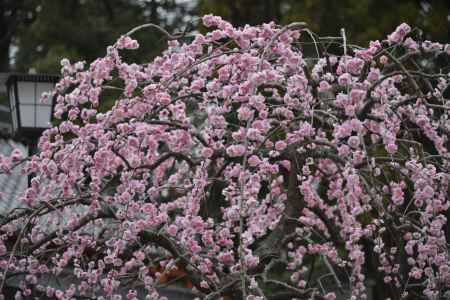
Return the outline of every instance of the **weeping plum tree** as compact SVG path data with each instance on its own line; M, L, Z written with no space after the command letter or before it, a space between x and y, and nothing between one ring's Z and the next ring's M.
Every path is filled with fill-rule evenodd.
M377 299L442 299L450 295L449 227L449 93L449 45L415 39L415 31L404 23L385 39L371 42L366 49L348 43L344 29L335 37L317 37L302 22L280 27L273 23L236 28L219 17L206 15L202 22L212 30L206 34L179 37L168 34L168 48L151 63L139 65L127 62L123 55L139 46L132 33L154 25L148 24L132 30L107 49L107 54L88 65L62 60L62 77L54 92L42 98L56 97L55 116L60 122L41 136L38 154L25 160L18 152L0 159L3 173L22 164L25 173L35 176L20 201L23 207L1 217L0 268L2 290L16 276L21 282L16 298L45 296L60 299L161 299L160 288L188 278L193 294L200 299L365 299L373 288ZM66 288L56 288L47 282L69 272L74 278ZM98 110L107 94L117 100L111 110ZM125 289L129 292L123 297L118 290Z

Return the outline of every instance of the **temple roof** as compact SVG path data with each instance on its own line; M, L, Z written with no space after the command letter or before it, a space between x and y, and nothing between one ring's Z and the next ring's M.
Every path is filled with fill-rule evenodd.
M13 209L20 206L18 199L19 195L26 189L27 185L27 176L22 175L20 168L17 168L12 170L9 174L0 174L0 193L2 193L2 196L0 200L0 214L4 215L8 213ZM26 156L27 151L27 147L22 144L9 140L0 139L0 154L4 155L8 155L16 148L20 149Z

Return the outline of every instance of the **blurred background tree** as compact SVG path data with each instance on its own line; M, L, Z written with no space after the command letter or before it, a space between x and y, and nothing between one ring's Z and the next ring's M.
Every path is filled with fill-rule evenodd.
M27 27L34 21L36 1L30 0L2 0L0 3L0 71L4 72L9 70L10 66L10 50L14 40L18 35L19 28Z
M294 21L306 21L310 29L320 35L339 35L339 29L344 27L350 40L363 45L373 39L377 39L389 33L401 22L406 22L412 26L424 30L423 38L446 42L450 41L450 1L443 0L296 0L110 0L3 0L0 3L0 71L14 70L25 72L32 68L39 72L54 73L59 71L59 62L64 56L72 60L85 60L89 62L104 54L105 46L110 45L122 34L137 25L150 22L163 26L170 32L181 31L199 16L209 13L220 15L237 26L273 21L284 24ZM149 61L164 48L163 36L156 31L144 31L138 38L143 43L142 50L133 55L138 62Z
M444 42L450 39L450 1L444 0L362 0L358 1L350 0L239 0L232 1L212 0L201 0L199 6L199 14L212 13L220 15L234 24L241 25L248 24L256 24L273 20L278 23L285 24L295 21L303 21L308 23L310 29L320 35L334 35L339 34L339 28L346 28L349 38L362 44L374 39L378 39L393 31L401 22L406 22L413 27L417 27L423 30L425 39L432 39Z
M71 60L85 60L89 62L98 57L103 56L107 45L111 45L119 36L134 27L149 22L161 25L170 32L187 25L189 21L186 16L191 15L189 1L161 0L144 1L136 0L6 0L7 6L4 10L2 22L9 24L19 23L15 26L8 45L1 48L5 51L9 50L9 55L1 56L2 71L8 69L4 67L9 62L12 68L18 71L27 72L31 67L39 72L54 73L59 71L61 58L67 57ZM149 61L165 47L165 43L161 43L162 35L156 31L148 31L138 38L144 43L141 52L137 53L135 59ZM10 13L14 8L18 13ZM8 17L11 14L16 18Z

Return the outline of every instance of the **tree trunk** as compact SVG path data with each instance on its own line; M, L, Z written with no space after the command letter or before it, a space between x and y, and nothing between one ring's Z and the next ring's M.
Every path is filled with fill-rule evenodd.
M9 50L10 44L10 40L6 43L4 43L0 45L0 72L8 72L10 68Z

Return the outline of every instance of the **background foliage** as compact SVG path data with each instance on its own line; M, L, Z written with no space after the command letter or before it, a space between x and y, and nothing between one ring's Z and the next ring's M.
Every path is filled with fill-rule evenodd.
M394 0L363 0L359 1L345 0L340 1L328 0L235 0L231 1L215 0L22 0L2 0L0 4L0 71L16 70L27 71L32 68L39 72L55 73L59 72L59 61L66 56L72 61L82 59L88 62L104 54L105 46L110 44L119 36L134 26L149 22L161 25L170 32L186 30L186 26L198 26L198 16L209 13L218 15L238 26L273 21L282 24L298 21L307 22L310 29L320 35L338 35L340 27L345 27L349 38L357 44L364 45L369 41L385 35L390 32L401 22L405 22L424 31L424 38L448 43L450 36L450 2L443 0ZM138 37L142 44L141 51L135 54L134 61L148 61L161 51L163 37L157 31L147 31Z

